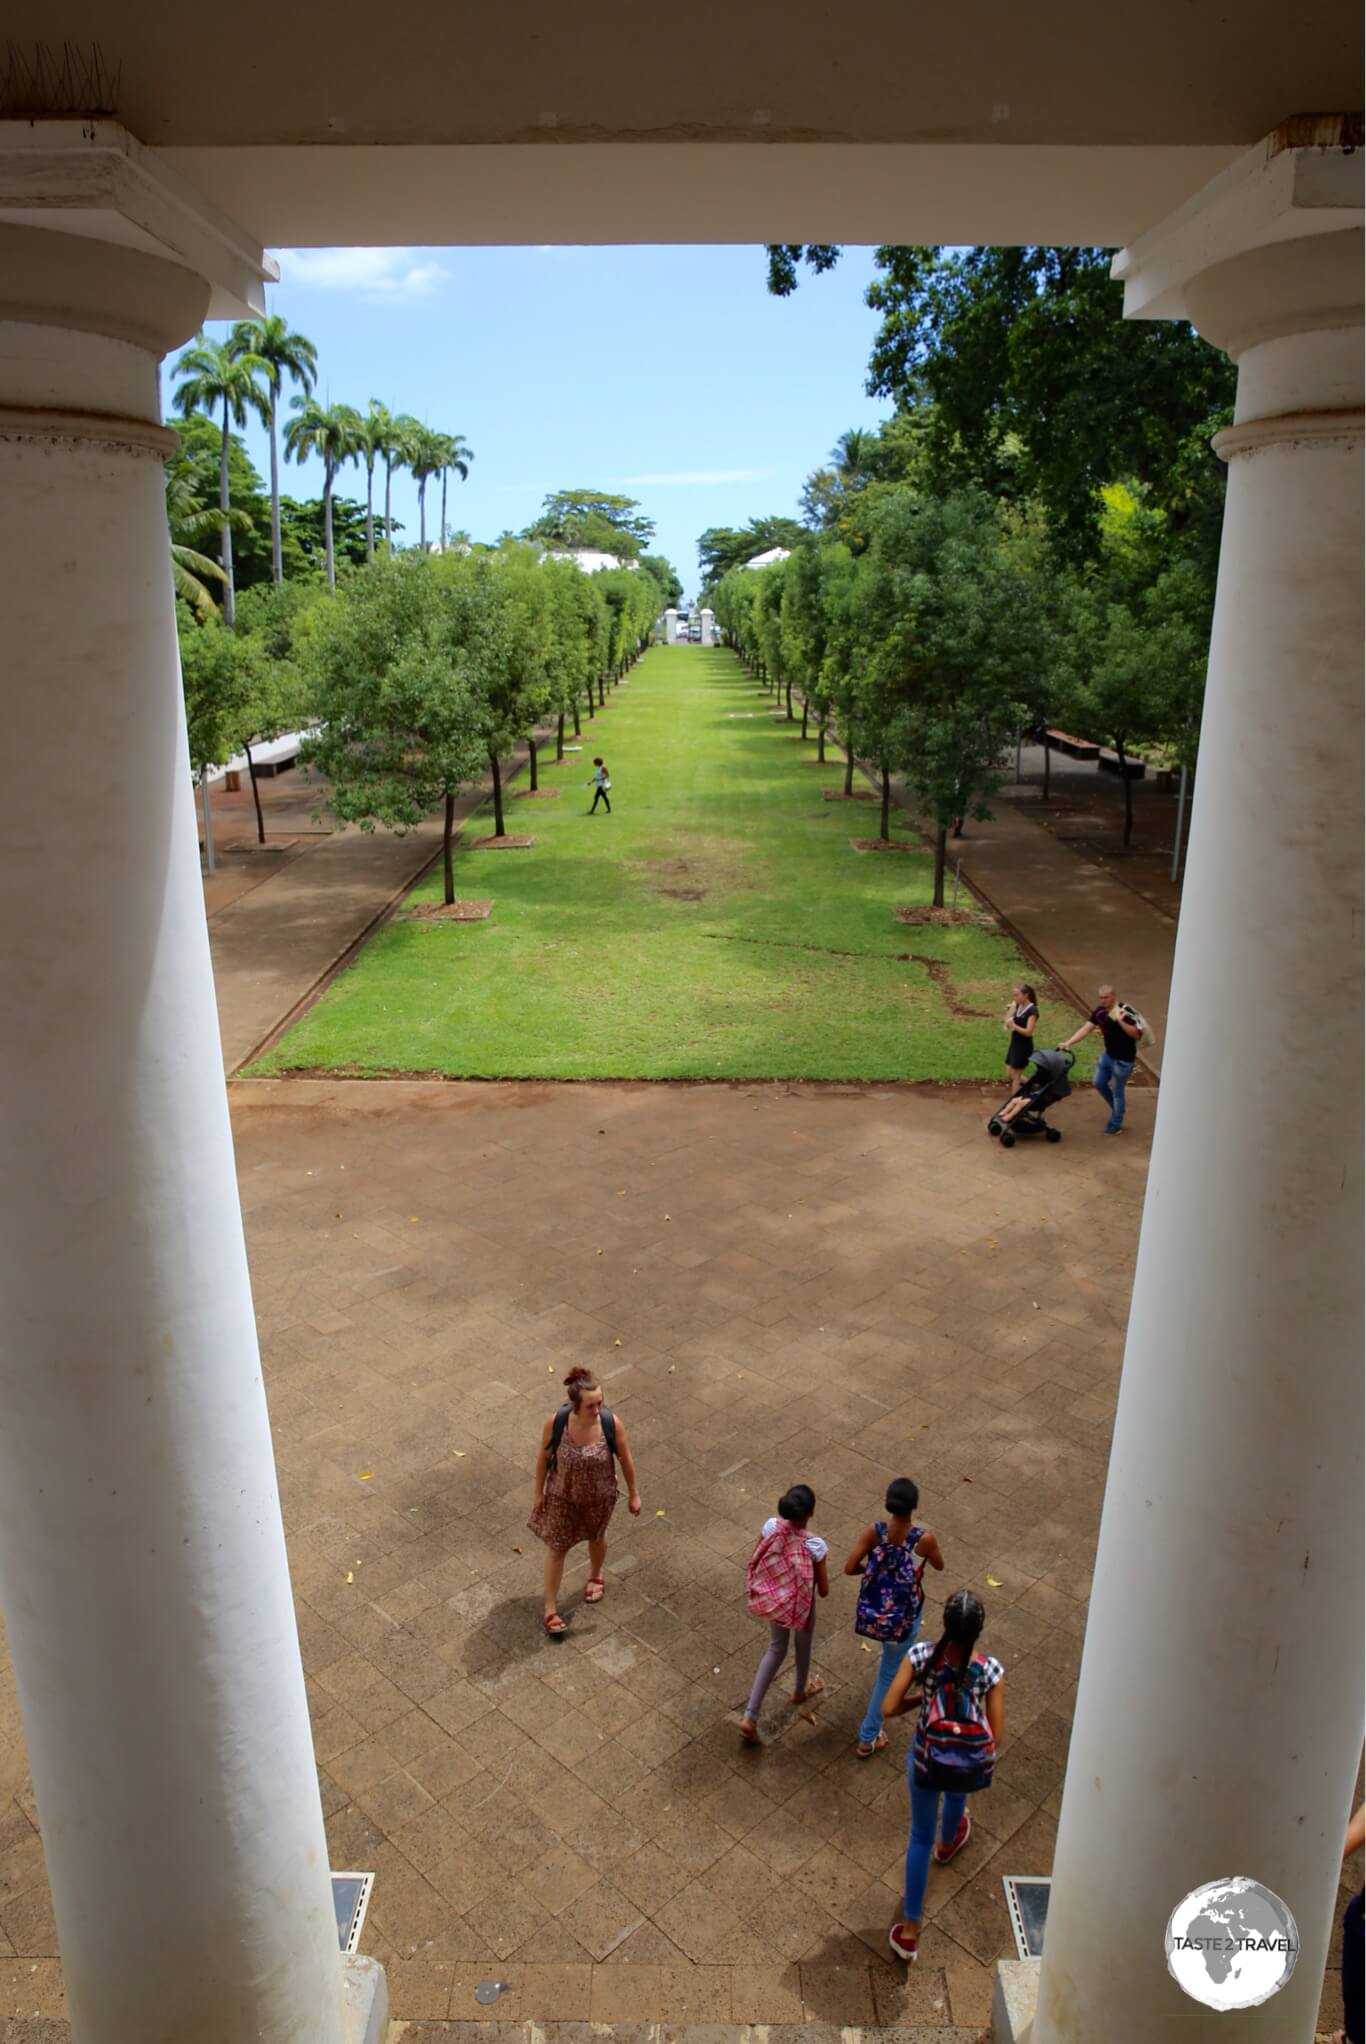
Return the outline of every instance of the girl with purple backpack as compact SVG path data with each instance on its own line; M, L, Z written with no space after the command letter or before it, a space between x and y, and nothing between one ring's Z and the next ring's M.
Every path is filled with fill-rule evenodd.
M945 1566L936 1536L927 1528L913 1523L920 1496L915 1481L902 1476L889 1484L885 1497L886 1520L872 1523L861 1536L844 1565L844 1574L861 1577L855 1624L857 1634L880 1643L880 1660L869 1703L858 1733L857 1754L864 1759L887 1747L889 1741L882 1727L882 1702L919 1628L924 1603L922 1581L926 1562L939 1571Z
M990 1785L1004 1724L1004 1670L997 1658L974 1651L986 1618L980 1599L969 1589L953 1592L944 1607L942 1636L934 1646L925 1641L911 1646L883 1704L884 1719L903 1714L918 1704L919 1714L908 1760L911 1824L906 1858L903 1915L888 1931L892 1952L910 1964L916 1961L921 1917L932 1851L937 1865L947 1865L967 1843L972 1831L966 1797Z
M750 1612L768 1622L770 1635L739 1727L747 1744L759 1745L758 1714L766 1693L786 1655L790 1636L795 1638L796 1684L792 1699L797 1705L824 1690L822 1678L810 1674L816 1596L828 1596L827 1542L806 1530L815 1508L815 1494L806 1484L795 1484L779 1500L776 1515L765 1522L747 1568L747 1601Z

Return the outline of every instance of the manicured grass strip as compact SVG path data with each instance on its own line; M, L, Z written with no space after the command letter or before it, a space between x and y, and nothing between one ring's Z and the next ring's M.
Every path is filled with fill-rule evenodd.
M1011 941L993 928L899 925L893 909L930 901L930 855L855 854L849 842L868 810L822 799L840 769L814 765L815 746L766 716L764 699L731 653L679 647L652 649L584 735L584 752L541 770L563 799L536 805L534 849L514 854L457 853L457 893L497 895L492 916L476 924L398 917L385 926L314 1007L252 1071L427 1072L455 1077L996 1079L1005 1045L999 1021L1012 981L1027 970ZM613 814L588 815L590 760L600 750L611 770ZM1041 1040L1052 1041L1071 1017L1046 1006ZM439 874L410 896L412 902L439 899ZM469 840L488 828L482 813L465 828Z

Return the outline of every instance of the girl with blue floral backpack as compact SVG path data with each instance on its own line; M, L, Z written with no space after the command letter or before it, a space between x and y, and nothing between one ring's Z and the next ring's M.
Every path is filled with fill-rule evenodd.
M931 1857L941 1866L949 1863L968 1843L972 1828L967 1809L967 1796L990 1786L1004 1725L1004 1670L997 1658L974 1651L986 1618L980 1599L967 1588L951 1594L943 1611L943 1632L937 1644L917 1643L910 1648L882 1706L885 1719L918 1707L919 1713L908 1762L911 1821L906 1859L903 1915L889 1930L889 1943L897 1956L913 1964L918 1955L918 1938Z
M913 1523L920 1496L915 1481L902 1476L889 1484L884 1501L888 1517L867 1527L845 1563L845 1574L861 1577L855 1624L856 1633L880 1644L880 1659L868 1706L859 1729L857 1751L862 1759L888 1747L888 1738L882 1726L882 1701L918 1631L924 1602L922 1580L926 1562L939 1571L945 1566L936 1536L927 1528Z

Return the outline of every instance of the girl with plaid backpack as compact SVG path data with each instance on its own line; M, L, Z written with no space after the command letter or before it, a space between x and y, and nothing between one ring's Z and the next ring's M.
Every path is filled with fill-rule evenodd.
M901 1476L888 1485L885 1497L886 1520L875 1522L864 1531L845 1563L844 1574L861 1577L855 1624L857 1634L880 1644L880 1660L869 1703L859 1730L856 1752L865 1759L886 1748L889 1740L882 1726L882 1701L918 1631L923 1607L923 1574L927 1562L938 1571L945 1565L935 1533L913 1521L920 1495L915 1481Z
M919 1930L932 1849L936 1864L947 1865L968 1842L972 1824L967 1812L967 1795L990 1786L1004 1723L1004 1671L998 1659L974 1651L986 1618L981 1601L970 1589L953 1592L944 1607L942 1636L933 1647L927 1641L911 1646L883 1704L884 1719L920 1707L908 1762L911 1820L906 1860L903 1916L889 1930L889 1942L895 1955L911 1963L917 1959Z
M747 1568L747 1605L752 1614L768 1621L770 1637L739 1726L742 1738L749 1744L759 1744L758 1716L765 1694L786 1656L790 1634L795 1636L796 1685L792 1700L798 1704L824 1690L823 1680L810 1674L815 1597L828 1595L827 1542L806 1530L815 1508L815 1493L805 1484L792 1485L779 1501L776 1516L765 1522Z

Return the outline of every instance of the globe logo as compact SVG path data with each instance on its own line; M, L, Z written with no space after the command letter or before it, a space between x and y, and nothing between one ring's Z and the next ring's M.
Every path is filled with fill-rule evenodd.
M1248 1877L1235 1876L1210 1882L1187 1894L1172 1912L1166 1930L1165 1945L1169 1970L1186 1995L1213 2010L1223 2012L1249 2009L1268 2001L1286 1985L1294 1969L1299 1949L1297 1926L1289 1907L1272 1891Z

